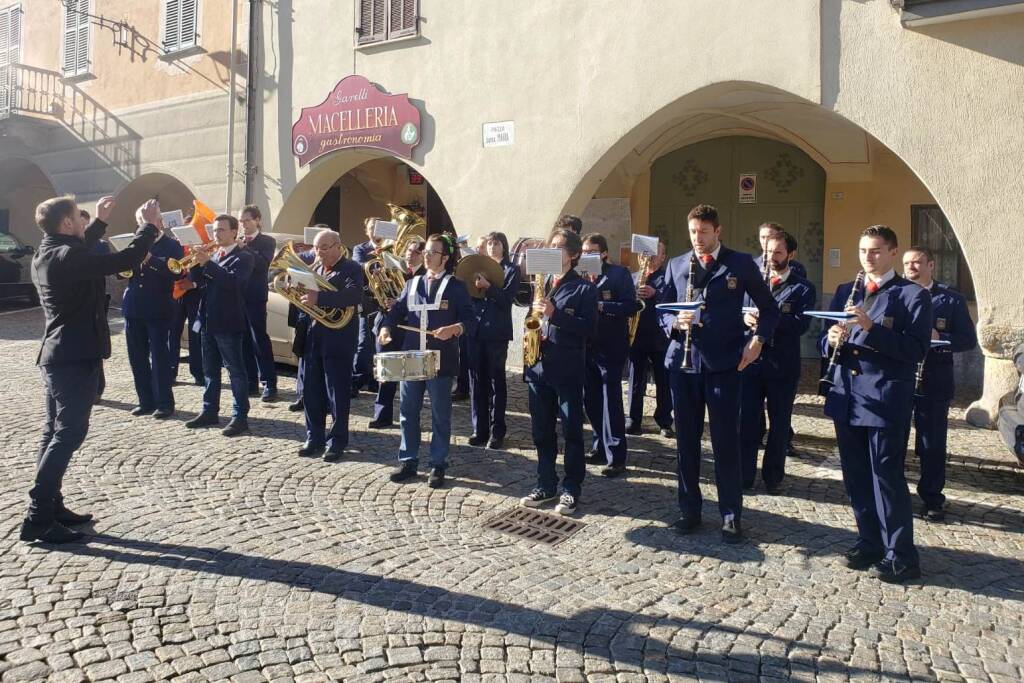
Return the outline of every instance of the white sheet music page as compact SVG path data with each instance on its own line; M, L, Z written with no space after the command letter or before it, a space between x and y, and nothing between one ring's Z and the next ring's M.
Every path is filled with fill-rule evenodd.
M526 271L527 275L548 274L561 274L562 270L562 250L553 248L526 249Z

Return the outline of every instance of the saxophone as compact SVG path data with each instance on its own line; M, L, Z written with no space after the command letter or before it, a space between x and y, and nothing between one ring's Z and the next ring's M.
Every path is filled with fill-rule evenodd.
M523 351L524 367L529 368L536 364L541 358L541 338L542 316L532 306L525 320L525 328L523 340ZM532 304L538 304L544 299L544 282L545 276L541 274L534 275Z
M638 297L639 309L630 319L628 324L629 336L629 345L633 345L637 333L641 315L646 307L646 302ZM649 274L648 269L652 259L651 254L639 254L639 263L640 269L637 284L637 289L646 285Z

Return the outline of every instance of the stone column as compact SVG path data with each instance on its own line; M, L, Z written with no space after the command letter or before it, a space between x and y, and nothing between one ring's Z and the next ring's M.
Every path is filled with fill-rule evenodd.
M977 327L979 344L984 356L984 380L982 396L968 407L965 418L968 423L976 427L995 429L999 408L1006 398L1011 398L1019 383L1019 374L1013 362L1013 352L1024 340L1024 318L1018 317L1011 323L1002 322L1002 314L999 321L995 320L995 310L991 309L981 313Z

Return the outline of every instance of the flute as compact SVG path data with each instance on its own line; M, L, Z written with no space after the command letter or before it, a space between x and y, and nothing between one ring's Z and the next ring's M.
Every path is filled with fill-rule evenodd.
M835 385L831 379L832 373L838 362L841 349L848 337L849 333L849 323L843 323L843 333L837 341L830 355L828 366L824 375L819 382L819 388L824 391ZM864 271L859 271L855 279L849 296L843 310L853 305L856 298L864 283L865 275Z

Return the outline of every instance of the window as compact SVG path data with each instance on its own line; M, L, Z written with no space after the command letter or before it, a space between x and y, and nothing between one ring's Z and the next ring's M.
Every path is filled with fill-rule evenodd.
M81 75L89 72L89 34L90 28L89 9L89 0L66 0L63 27L62 64L62 71L65 77L72 77Z
M358 45L372 44L405 37L418 35L418 0L359 0L356 30L356 41Z
M5 118L10 115L11 109L14 105L15 66L21 59L20 49L21 27L22 22L20 5L13 5L8 7L0 8L0 118Z
M911 209L912 231L912 244L929 247L935 255L936 263L934 279L955 287L970 301L975 301L974 286L963 253L950 224L939 206L935 205L912 205Z
M169 54L198 46L198 32L199 0L163 0L162 43L165 53Z

